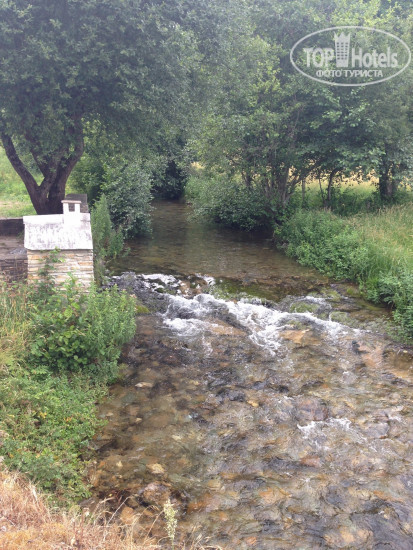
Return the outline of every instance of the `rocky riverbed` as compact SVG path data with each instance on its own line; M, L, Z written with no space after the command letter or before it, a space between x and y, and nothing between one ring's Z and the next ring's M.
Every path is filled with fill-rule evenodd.
M109 497L112 508L124 502L120 514L125 524L137 516L149 529L162 506L169 498L178 512L180 539L189 539L194 529L209 537L211 548L303 549L344 548L407 550L413 548L413 476L411 472L413 351L394 342L385 334L387 314L362 301L351 287L306 281L305 293L301 278L285 280L281 289L277 278L252 281L219 278L198 274L181 276L127 273L111 281L137 295L150 312L139 317L137 335L124 354L125 368L123 381L115 385L99 413L109 422L93 443L98 457L92 473L95 500ZM161 527L156 524L152 529L154 536L165 536Z

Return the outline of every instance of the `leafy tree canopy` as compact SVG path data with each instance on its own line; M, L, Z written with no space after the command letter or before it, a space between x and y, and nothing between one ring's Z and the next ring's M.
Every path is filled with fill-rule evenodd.
M121 136L133 137L138 142L157 138L167 122L177 121L182 114L192 81L191 72L197 59L196 44L191 29L180 24L185 15L180 1L142 0L33 0L29 3L24 0L3 0L0 4L0 133L5 150L13 166L23 180L38 214L60 212L68 176L83 153L85 135L97 120L101 128ZM33 159L42 179L38 184L29 168L28 155Z

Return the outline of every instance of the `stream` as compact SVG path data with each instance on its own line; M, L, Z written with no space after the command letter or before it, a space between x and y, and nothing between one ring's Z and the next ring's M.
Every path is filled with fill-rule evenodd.
M122 381L114 385L98 413L108 422L92 442L98 458L91 474L95 501L111 497L114 508L125 501L121 516L138 514L148 530L165 502L170 499L178 513L177 541L194 539L194 531L209 540L209 548L276 550L354 549L413 550L412 396L413 351L387 336L390 319L387 311L363 301L354 285L333 283L313 270L302 267L275 249L269 238L205 225L190 218L190 206L162 201L154 206L152 236L131 242L129 255L117 261L112 282L136 295L150 312L138 317L136 337L124 351L125 368ZM165 530L155 522L153 536L165 536Z

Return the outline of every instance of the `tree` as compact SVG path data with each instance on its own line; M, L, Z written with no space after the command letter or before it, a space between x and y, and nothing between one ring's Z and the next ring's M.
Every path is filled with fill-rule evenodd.
M0 4L0 137L10 162L23 181L38 214L60 213L68 177L84 151L84 137L97 121L103 130L119 137L134 138L138 144L156 138L167 123L177 122L186 106L191 82L191 69L196 58L195 42L190 28L184 29L179 22L184 17L179 0L166 3L161 0L58 0L47 0L3 0ZM42 178L38 184L30 167L33 161Z
M298 0L288 2L269 0L250 0L251 11L246 11L249 23L241 27L231 50L236 53L232 70L222 75L214 107L204 121L203 131L199 133L198 148L202 161L212 171L219 171L235 178L247 187L260 188L269 200L267 204L275 203L284 210L297 185L303 182L312 173L328 176L330 195L334 179L340 172L348 175L353 172L366 174L374 170L388 175L392 183L391 192L408 164L411 138L411 122L408 114L411 109L411 72L406 71L403 76L386 83L354 89L328 86L308 80L293 69L289 57L292 46L305 35L328 27L357 24L392 31L410 41L411 24L400 18L396 8L391 3L377 0L349 0L341 1L310 0L304 3Z

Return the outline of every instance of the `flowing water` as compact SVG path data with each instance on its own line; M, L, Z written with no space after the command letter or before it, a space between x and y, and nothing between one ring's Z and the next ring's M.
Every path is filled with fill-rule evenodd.
M413 550L412 398L413 356L411 349L396 344L383 332L389 320L385 311L360 300L353 286L331 283L282 255L264 238L208 227L187 219L188 207L172 203L159 203L154 212L154 233L152 238L131 243L131 253L118 264L117 285L135 293L151 312L139 317L136 337L123 355L127 366L123 382L115 385L99 413L109 421L94 442L98 457L93 477L96 498L113 497L117 504L126 499L124 510L141 515L141 521L150 525L157 512L169 498L178 512L179 525L178 538L187 536L196 527L210 542L211 548L299 549L304 550L343 548Z

